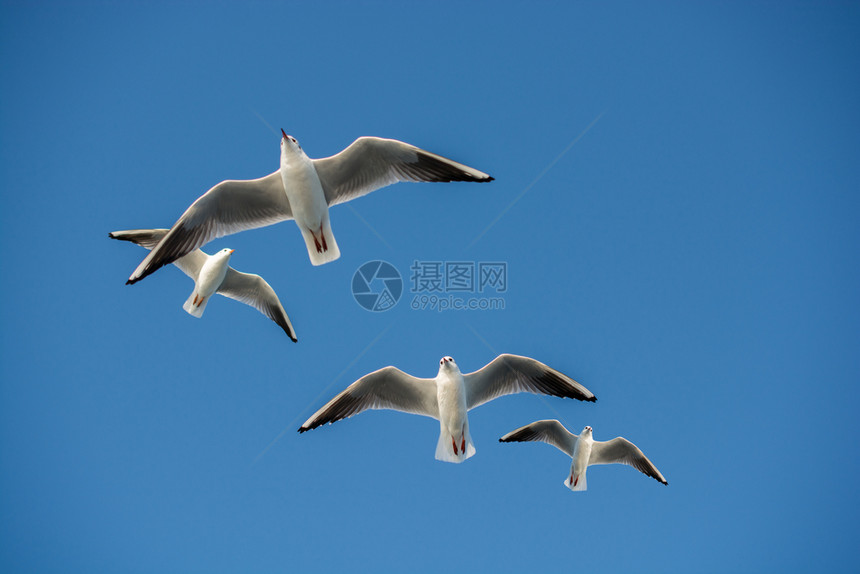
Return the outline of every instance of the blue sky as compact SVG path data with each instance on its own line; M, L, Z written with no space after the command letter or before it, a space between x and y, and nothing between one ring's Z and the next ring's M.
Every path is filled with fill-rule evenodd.
M0 570L8 572L229 572L350 571L835 572L860 569L856 546L858 457L856 451L860 326L858 247L860 120L860 11L856 3L482 3L146 4L3 2L0 6L0 168L4 209L0 210ZM297 345L252 309L219 297L199 321L181 311L192 283L175 268L166 268L132 287L123 283L146 252L107 238L109 230L169 226L195 198L223 179L255 178L277 169L279 128L297 137L311 158L332 155L363 134L401 139L493 174L493 184L398 184L332 210L332 225L343 255L333 264L312 268L293 222L219 239L204 249L235 248L232 266L264 276L279 294L299 335ZM526 395L505 397L469 413L477 455L459 466L435 461L436 421L389 411L375 411L300 435L294 430L330 397L367 372L392 364L417 376L433 377L441 355L452 355L469 372L503 352L533 356L581 381L599 397L595 404ZM541 418L557 418L575 432L591 424L598 440L623 435L641 447L669 480L668 488L624 467L593 467L586 494L563 488L569 460L547 444L498 444L498 436ZM509 275L504 310L431 312L410 310L409 267L415 261L505 261ZM373 314L357 305L349 290L355 269L376 258L391 262L404 275L406 291L396 308Z

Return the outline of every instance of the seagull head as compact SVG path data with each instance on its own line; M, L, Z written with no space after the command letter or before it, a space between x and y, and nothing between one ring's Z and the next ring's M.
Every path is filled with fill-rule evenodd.
M585 426L581 433L581 436L591 436L593 430L591 426Z
M295 153L301 152L301 147L297 140L293 137L285 133L286 132L281 128L282 137L281 141L281 145L282 155L284 152Z
M234 249L224 248L214 255L220 258L229 259L232 254L235 250Z
M440 359L440 370L447 369L453 369L457 370L459 368L453 358L449 356L446 356Z

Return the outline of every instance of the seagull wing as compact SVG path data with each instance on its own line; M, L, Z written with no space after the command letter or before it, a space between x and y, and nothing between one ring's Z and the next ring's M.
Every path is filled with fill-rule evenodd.
M648 476L664 484L668 484L663 476L656 467L643 453L636 445L621 436L609 441L594 441L588 465L610 464L617 463L631 466Z
M155 247L168 231L167 229L137 229L133 230L128 230L109 232L109 238L131 242L150 250Z
M330 401L306 421L298 430L302 432L313 429L326 423L332 423L370 409L391 409L430 417L438 419L439 415L435 380L416 378L392 366L389 366L364 376L352 384Z
M540 420L527 425L508 433L499 439L500 442L512 442L541 441L556 447L568 455L572 457L578 436L568 431L558 420Z
M135 230L116 231L109 233L109 237L120 240L129 241L146 248L150 250L154 248L169 231L166 229L141 229ZM198 249L173 261L173 264L185 273L189 277L196 282L200 269L209 257L207 254Z
M267 226L291 218L291 209L284 190L280 172L277 171L265 177L253 180L229 180L219 183L195 201L185 212L131 275L126 283L133 284L165 265L170 263L202 246L213 239L251 229Z
M373 137L360 137L342 152L330 157L313 160L329 206L349 201L396 182L449 182L454 181L487 182L495 179L483 172L400 141Z
M467 408L472 409L498 397L510 394L525 392L577 399L592 402L596 401L596 396L578 382L534 359L515 355L503 354L478 371L464 375L467 398Z
M227 273L217 292L222 295L254 307L281 327L294 343L298 340L289 318L274 290L263 278L258 275L239 272L232 268L228 268Z

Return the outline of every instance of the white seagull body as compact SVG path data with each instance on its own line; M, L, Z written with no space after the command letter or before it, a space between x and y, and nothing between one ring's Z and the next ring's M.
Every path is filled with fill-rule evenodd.
M201 318L211 296L216 293L242 302L255 308L272 320L282 328L292 341L296 341L296 335L288 316L272 287L259 275L242 273L228 266L233 249L224 249L211 256L197 249L173 261L174 265L195 281L194 289L182 308L192 315ZM148 249L154 248L169 230L163 229L143 229L110 232L109 237L120 240L130 241Z
M500 396L522 392L529 392L594 402L597 398L588 389L565 375L531 358L505 354L498 357L478 371L464 375L451 357L442 357L437 376L433 379L416 378L394 367L389 366L364 376L335 397L312 416L297 430L301 433L327 423L332 423L370 409L390 409L427 416L439 420L440 434L436 450L436 459L458 464L476 453L469 430L468 411Z
M362 136L337 155L320 159L310 159L295 139L282 131L280 169L262 178L253 180L229 180L219 183L195 201L129 277L127 284L133 284L165 265L219 237L274 224L289 219L295 219L305 240L311 262L317 266L337 259L340 253L330 226L328 210L331 206L351 200L396 182L446 182L457 181L486 182L494 180L488 174L397 140Z
M500 438L500 442L542 441L557 447L572 458L569 476L565 479L564 484L573 491L587 491L586 471L588 466L617 463L631 466L665 485L667 481L652 462L633 443L622 437L603 442L593 440L593 428L587 425L579 436L571 433L557 420L540 420L513 431Z

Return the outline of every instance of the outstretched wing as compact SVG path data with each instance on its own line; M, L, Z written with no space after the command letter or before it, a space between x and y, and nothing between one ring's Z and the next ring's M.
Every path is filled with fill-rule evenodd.
M280 173L277 171L265 177L253 180L229 180L219 183L195 201L177 221L141 263L128 279L127 284L133 284L160 268L197 249L213 239L247 230L266 226L291 218L292 214L283 186Z
M313 160L329 206L351 200L396 182L449 182L454 181L487 182L494 179L486 173L397 140L362 136L341 152L331 157Z
M158 229L142 229L115 231L109 233L109 237L115 239L132 242L149 250L155 247L168 231L167 229L160 228Z
M578 439L577 435L571 433L557 420L540 420L515 430L505 435L498 440L501 442L513 442L540 441L554 446L572 458L576 443Z
M232 268L228 268L225 278L217 292L222 295L244 303L253 307L268 317L281 327L294 343L298 340L289 318L273 288L259 275L239 272Z
M663 476L656 467L643 453L636 445L621 436L609 441L594 441L589 461L589 465L620 463L631 466L664 484L668 484Z
M525 392L577 399L592 402L596 401L596 396L578 382L534 359L515 355L503 354L478 371L464 375L467 397L467 408L472 409L498 397L510 394Z
M145 248L150 250L154 248L169 231L166 229L140 229L134 230L115 231L108 234L110 238L132 242ZM173 261L173 264L189 277L196 282L198 276L201 268L209 256L200 250L197 249Z
M392 366L388 366L367 375L352 384L330 401L312 416L298 429L300 433L313 429L326 423L332 423L370 409L391 409L430 417L438 419L439 415L435 381L431 379L422 379L411 376Z

